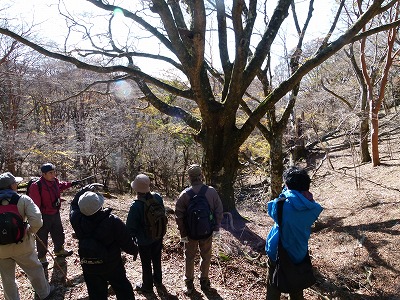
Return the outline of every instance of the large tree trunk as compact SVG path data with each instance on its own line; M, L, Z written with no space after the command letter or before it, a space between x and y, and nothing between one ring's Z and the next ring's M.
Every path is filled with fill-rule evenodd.
M214 147L207 147L204 156L204 174L206 179L206 183L214 187L217 191L223 203L224 211L236 211L236 208L234 194L234 183L236 178L238 166L238 151L231 151L227 152L222 149L210 149Z
M234 132L230 135L225 134L222 132L226 131L226 124L218 123L218 119L214 119L214 124L209 124L204 135L200 133L199 137L204 136L200 141L204 150L203 166L206 183L214 187L217 191L222 201L224 207L224 211L236 211L236 208L234 194L234 184L239 166L239 162L238 158L239 154L239 147L235 145ZM203 123L203 127L207 124Z

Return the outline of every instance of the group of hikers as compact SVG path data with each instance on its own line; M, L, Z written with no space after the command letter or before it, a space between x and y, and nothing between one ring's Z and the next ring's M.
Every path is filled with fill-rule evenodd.
M136 192L136 198L131 205L125 222L112 213L112 209L104 207L104 196L97 190L100 184L90 184L80 189L70 204L69 220L74 231L74 235L78 240L78 252L89 299L103 300L108 298L108 286L111 285L117 299L126 300L135 299L134 292L143 293L153 293L153 287L164 288L161 260L164 236L166 232L168 221L163 200L160 194L151 191L151 180L146 174L139 174L131 183L132 190ZM58 180L55 166L49 162L41 166L42 177L29 184L27 194L18 194L18 184L24 179L7 172L0 175L0 271L4 296L8 300L20 300L15 275L16 263L25 272L33 287L36 296L40 299L52 299L57 287L50 285L44 273L47 266L48 238L50 234L54 247L54 257L67 257L72 255L73 251L64 248L65 237L60 212L61 202L61 192L73 186L80 185L79 181L70 182ZM194 164L188 168L187 173L190 186L181 192L175 204L175 219L180 235L180 242L183 246L185 259L184 294L191 295L195 289L195 258L200 252L200 271L199 278L200 288L205 292L211 291L209 273L211 261L213 240L220 235L221 223L223 219L223 205L217 192L212 186L206 185L200 165ZM283 175L285 186L279 198L268 202L268 214L274 219L275 223L267 237L265 247L268 258L267 300L279 300L282 291L273 279L277 264L279 244L285 248L289 256L295 263L300 262L308 255L308 242L312 225L322 211L321 205L314 201L309 189L311 181L305 170L292 166ZM126 275L125 265L121 255L122 251L133 256L134 261L139 254L142 270L142 280L133 286ZM291 299L303 299L303 290L289 291ZM279 213L278 204L282 200L286 203Z

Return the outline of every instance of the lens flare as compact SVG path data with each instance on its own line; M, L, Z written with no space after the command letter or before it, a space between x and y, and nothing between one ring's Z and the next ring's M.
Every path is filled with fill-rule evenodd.
M123 9L117 8L115 9L114 9L113 13L115 17L123 17L124 15L123 11L121 10Z
M133 89L130 83L124 80L120 80L113 85L113 92L116 97L120 100L124 100L131 99L133 96Z

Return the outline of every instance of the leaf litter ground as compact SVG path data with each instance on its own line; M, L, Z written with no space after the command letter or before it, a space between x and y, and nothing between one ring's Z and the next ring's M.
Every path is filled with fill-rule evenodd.
M373 168L371 164L354 165L354 154L349 149L330 154L330 159L317 158L316 163L304 162L304 167L310 167L313 182L311 190L315 199L323 205L324 210L314 227L310 243L310 250L318 281L316 285L305 291L305 299L381 299L392 300L400 300L400 148L397 144L384 143L381 149L382 166ZM165 240L162 260L164 289L154 289L154 294L142 295L135 293L136 299L224 299L228 300L251 299L265 299L266 289L266 257L264 251L264 239L273 223L264 210L266 200L264 190L259 188L248 194L238 202L238 209L243 219L235 219L233 224L225 220L219 241L215 241L210 275L213 291L204 294L200 289L198 280L195 282L196 292L189 297L182 294L184 265L183 251L173 216L174 199L165 199L166 205L170 208L169 227ZM66 235L66 248L74 249L74 253L70 258L53 260L48 253L50 263L47 272L50 282L58 287L53 300L67 299L80 300L88 299L87 292L77 254L77 242L73 237L73 232L68 220L68 206L65 202L62 211ZM107 200L105 206L113 208L115 214L125 221L132 199L132 195L123 195L117 200ZM34 299L34 293L25 274L17 267L17 280L22 300ZM140 259L133 261L131 256L125 255L127 275L133 285L141 279ZM110 288L109 299L117 299ZM67 202L71 199L72 195L66 195ZM5 297L0 289L0 299Z

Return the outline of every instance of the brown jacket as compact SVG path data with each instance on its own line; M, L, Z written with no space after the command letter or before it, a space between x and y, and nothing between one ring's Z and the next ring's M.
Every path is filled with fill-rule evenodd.
M187 237L188 235L184 220L186 212L190 199L189 193L185 192L189 189L184 189L186 190L182 191L176 203L175 208L175 216L177 225L180 232L181 237ZM221 224L223 216L223 207L222 202L216 190L212 186L208 186L205 196L209 202L210 208L214 215L216 222L215 226L214 231L219 231ZM195 193L198 193L201 188L204 184L200 181L198 181L193 183L191 187Z

